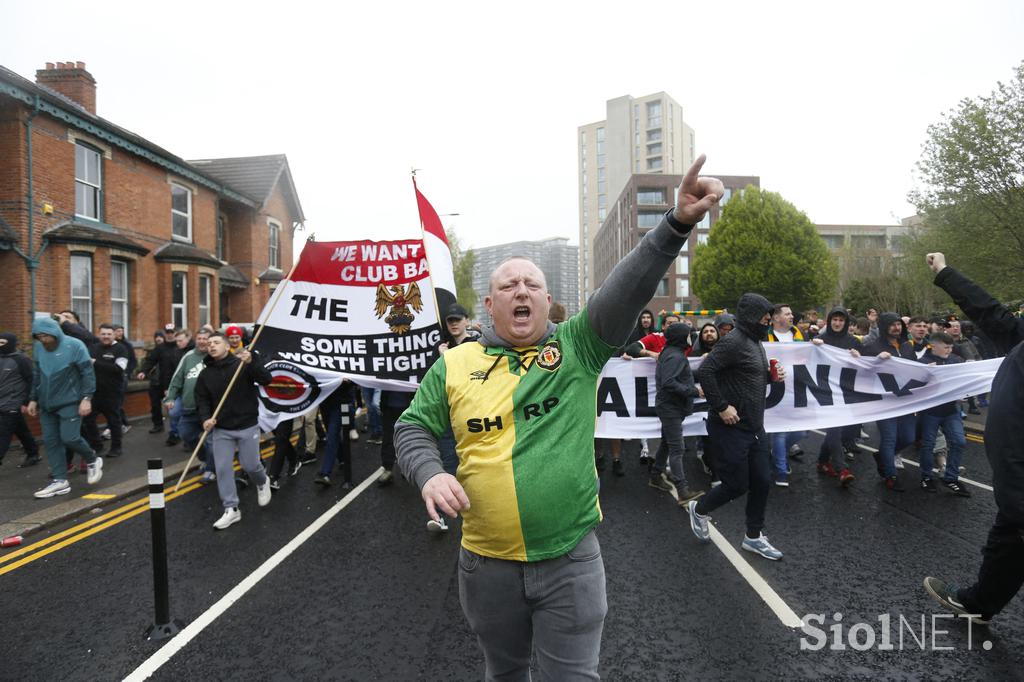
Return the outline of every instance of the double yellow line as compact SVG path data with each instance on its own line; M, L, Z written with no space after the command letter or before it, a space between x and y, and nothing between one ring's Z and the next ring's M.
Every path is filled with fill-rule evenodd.
M146 493L142 498L129 503L119 508L57 533L34 543L0 556L0 576L15 570L27 564L44 557L149 510L149 497ZM165 501L170 501L203 486L200 475L186 479L178 491L165 493ZM265 459L273 455L275 445L270 444L261 448L261 458ZM234 467L236 471L241 467L236 463ZM293 444L297 442L297 437L293 437Z

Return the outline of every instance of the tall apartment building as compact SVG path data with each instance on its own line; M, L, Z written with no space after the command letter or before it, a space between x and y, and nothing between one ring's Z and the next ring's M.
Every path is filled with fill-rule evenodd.
M695 135L693 129L685 123L681 106L663 91L637 98L627 95L606 101L606 119L578 127L579 199L579 285L580 301L584 300L596 289L597 283L594 276L594 239L605 220L613 199L618 196L634 174L656 174L681 175L695 160Z
M520 241L488 247L473 249L475 260L473 276L473 286L478 298L473 317L481 322L490 321L482 300L488 294L490 275L501 262L513 256L522 256L534 261L545 275L549 292L553 300L564 305L569 316L580 310L577 271L580 247L568 245L568 238L550 238L537 241Z
M884 274L899 274L897 266L903 251L903 241L911 228L912 219L907 219L900 225L815 225L816 229L837 261L839 268L839 288L842 292L850 282L857 279L880 276Z
M674 204L676 188L682 180L682 173L674 175L641 174L632 176L614 203L610 205L608 215L593 240L593 279L595 288L600 286L616 264L637 245L645 233L659 224L663 216ZM725 186L725 195L695 228L673 266L662 280L654 297L646 306L656 312L660 310L701 309L700 300L690 285L690 269L697 244L706 243L712 228L732 196L741 194L747 186L760 187L759 176L717 176Z

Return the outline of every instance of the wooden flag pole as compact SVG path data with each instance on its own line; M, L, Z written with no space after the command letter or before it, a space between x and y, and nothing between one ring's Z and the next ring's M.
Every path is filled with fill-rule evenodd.
M287 276L281 281L275 291L272 303L262 323L260 323L254 337L248 346L247 350L251 350L255 345L265 326L266 322L271 316L285 288L285 284L289 282L295 268L294 264ZM203 446L209 431L203 429L201 437L182 472L177 483L174 488L175 493L180 487L185 477L192 466L199 451ZM230 393L245 363L240 361L232 377L226 390L216 406L211 419L216 419L227 397ZM313 235L306 241L313 241Z

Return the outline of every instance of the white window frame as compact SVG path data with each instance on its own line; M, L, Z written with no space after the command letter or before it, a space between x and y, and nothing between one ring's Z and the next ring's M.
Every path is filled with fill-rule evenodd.
M124 327L127 336L129 326L129 312L130 308L129 303L130 298L129 285L129 263L123 260L111 259L111 302L112 308L111 321L115 326L119 324ZM123 280L123 286L124 298L115 298L115 293L114 286L117 269L121 269L121 276ZM120 309L121 311L121 320L114 315L114 311Z
M87 253L73 253L70 256L69 269L71 301L71 309L77 313L86 329L93 330L93 268L92 255ZM87 265L89 290L87 298L74 295L74 274L76 262ZM76 302L83 302L87 305L84 309L77 307Z
M210 313L211 305L212 277L208 275L199 275L198 303L198 322L197 327L202 327L203 325L210 324L211 318Z
M172 194L172 239L192 243L192 212L193 205L192 198L192 191L189 187L176 183L170 183ZM186 192L188 208L187 206L187 212L182 212L173 208L173 193L175 188L180 189ZM185 217L187 221L187 236L183 236L179 235L174 232L174 215L181 215Z
M280 250L281 223L273 219L268 219L268 267L275 270L280 270Z
M88 145L81 142L76 142L75 145L75 216L89 220L102 221L103 211L102 201L103 193L102 187L103 183L103 152ZM85 179L78 177L77 168L77 157L80 148L97 156L99 161L98 168L98 184L95 184ZM78 212L78 185L82 185L90 188L95 192L96 210L96 216L91 216Z
M188 299L188 273L184 271L174 271L172 274L172 283L171 292L172 296L171 307L171 319L177 329L183 329L188 327L188 317L187 313ZM182 303L176 303L174 299L175 285L175 278L180 277L182 282ZM180 314L180 324L178 317Z

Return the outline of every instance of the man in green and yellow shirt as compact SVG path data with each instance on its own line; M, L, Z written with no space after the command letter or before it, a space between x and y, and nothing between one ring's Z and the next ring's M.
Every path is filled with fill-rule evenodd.
M542 271L526 258L509 258L492 273L485 305L493 320L476 343L463 344L446 352L428 371L414 399L397 424L395 437L402 474L419 486L429 515L439 520L439 513L464 516L459 576L462 607L484 653L488 679L528 675L531 653L535 650L541 679L596 678L606 602L604 568L594 528L602 520L593 457L597 379L605 363L626 340L638 315L677 256L692 228L725 193L720 180L698 177L703 155L685 175L674 208L613 270L582 311L557 326L547 321L551 300ZM453 428L460 462L456 478L444 472L436 443L447 427Z

